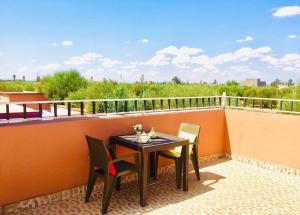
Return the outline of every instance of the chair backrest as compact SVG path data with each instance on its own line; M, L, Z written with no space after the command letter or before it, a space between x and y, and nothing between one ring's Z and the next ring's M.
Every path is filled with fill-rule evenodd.
M201 127L198 125L185 123L181 123L179 128L178 135L180 137L186 138L189 139L191 143L193 143L197 144L198 142L199 135L200 129Z
M89 155L91 168L95 167L95 166L99 168L105 172L108 172L108 166L109 158L108 151L106 146L103 142L102 140L96 139L87 135L86 134L86 138L89 150Z

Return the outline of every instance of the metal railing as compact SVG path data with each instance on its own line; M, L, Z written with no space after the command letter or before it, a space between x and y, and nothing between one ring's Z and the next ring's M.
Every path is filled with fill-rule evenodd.
M35 105L37 106L38 118L43 118L48 116L52 117L97 114L118 114L142 112L169 111L173 111L193 109L214 108L222 106L222 96L203 96L199 97L180 97L158 98L139 98L117 99L106 99L84 100L74 100L52 101L42 101L20 102L0 102L0 105L5 105L5 113L4 111L6 121L12 118L10 108L13 105L23 106L22 115L23 119L29 118L29 114L28 107ZM45 111L45 106L50 106L51 111ZM65 114L58 113L61 109L65 110Z
M83 100L44 101L18 102L0 102L0 105L5 106L5 111L1 113L3 119L9 120L13 118L25 118L23 119L34 117L42 118L51 117L69 116L97 114L117 114L146 112L169 111L200 109L223 108L227 108L251 110L268 111L284 113L300 113L300 100L290 99L269 98L247 97L228 96L224 95L220 96L181 97L153 98L139 98L117 99L105 99ZM15 105L22 107L22 111L15 117L11 115L15 111L11 111L11 106ZM37 108L29 108L33 105ZM46 105L49 109L45 108ZM32 110L34 110L34 116Z
M300 112L300 100L294 99L269 98L249 97L226 96L226 102L225 106L229 108L241 109L254 110L260 110L276 112L283 113L292 113L299 114Z

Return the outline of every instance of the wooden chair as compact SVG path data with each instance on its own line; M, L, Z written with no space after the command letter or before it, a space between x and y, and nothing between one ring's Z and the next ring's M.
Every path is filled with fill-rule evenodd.
M181 123L178 133L178 136L181 137L186 138L190 140L190 144L189 150L194 169L196 174L197 180L200 180L199 166L198 159L198 141L200 129L200 126L186 123ZM182 147L176 147L175 149L163 151L158 151L156 154L156 162L155 175L156 177L158 166L158 160L159 156L163 156L163 157L171 159L175 161L176 177L176 184L178 189L182 188L181 187L182 175L182 159L184 155L182 150Z
M106 146L102 141L86 135L86 139L88 144L89 152L90 165L88 182L86 194L85 198L85 202L88 202L91 194L93 190L97 176L104 176L104 184L102 204L102 213L105 214L108 208L110 199L114 188L116 186L118 191L120 188L121 176L137 171L138 173L138 179L140 182L139 159L139 154L137 153L126 155L112 160L109 152ZM135 165L123 160L130 157L135 157Z

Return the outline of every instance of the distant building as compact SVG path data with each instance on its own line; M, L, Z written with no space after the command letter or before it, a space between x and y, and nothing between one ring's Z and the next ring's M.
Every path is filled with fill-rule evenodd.
M262 87L266 86L266 82L256 78L252 78L254 79L247 79L241 82L240 83L241 86L258 87Z

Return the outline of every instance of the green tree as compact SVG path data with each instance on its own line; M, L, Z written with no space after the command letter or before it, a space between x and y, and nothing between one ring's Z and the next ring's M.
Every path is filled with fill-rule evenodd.
M172 79L172 82L176 84L181 84L182 82L178 76L174 76Z
M272 87L278 87L278 85L282 84L282 81L278 79L275 79L271 84Z
M289 87L290 86L294 86L294 83L292 79L289 79L287 83Z
M47 96L50 99L59 100L63 100L70 94L68 93L74 92L80 89L81 88L86 88L88 84L87 80L83 77L82 77L78 71L74 70L69 70L71 71L61 71L57 72L53 75L50 75L43 77L39 83L39 88L38 86L39 91L45 92Z
M237 81L233 80L228 80L226 83L227 86L238 86L239 85Z

